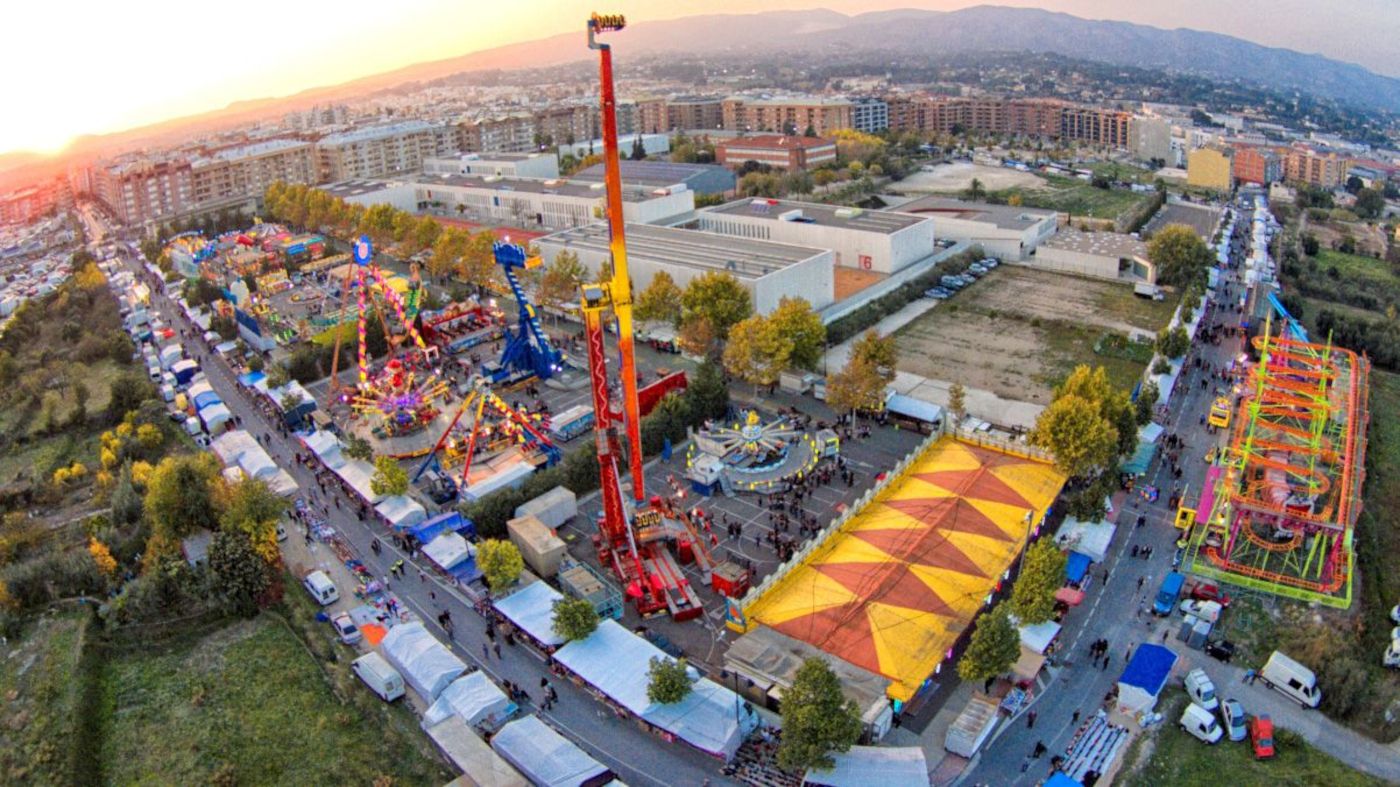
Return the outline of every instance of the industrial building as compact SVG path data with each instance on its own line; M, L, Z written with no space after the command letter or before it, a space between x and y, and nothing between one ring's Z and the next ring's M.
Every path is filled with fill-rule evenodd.
M630 223L626 225L628 263L636 292L644 291L658 271L666 271L681 288L704 273L721 272L733 276L752 296L755 313L766 314L776 308L782 297L802 297L818 310L834 301L833 251L690 230ZM547 263L564 250L571 251L595 275L611 257L607 224L596 223L545 236L535 241Z
M515 177L550 179L559 177L558 162L556 156L537 153L492 153L488 154L465 153L457 155L424 158L423 169L424 174L447 174Z
M682 185L700 195L731 193L736 188L736 178L732 171L722 166L711 164L696 164L641 160L621 160L619 164L621 177L624 185L655 189ZM604 166L600 162L577 172L569 178L575 182L601 183L604 179Z
M898 206L898 212L933 218L936 237L981 246L986 254L1012 261L1019 261L1028 258L1044 240L1056 232L1058 219L1054 211L1021 207L976 203L941 197L926 197Z
M808 169L835 162L837 156L836 145L833 140L793 135L760 135L721 140L715 144L716 159L720 163L732 167L738 167L750 160L780 169L795 170Z
M1046 270L1118 281L1156 283L1156 267L1148 258L1147 244L1131 235L1109 232L1088 232L1066 231L1045 239L1026 264Z
M436 209L451 217L484 224L506 223L552 231L590 224L602 217L605 203L604 184L491 176L438 174L417 176L403 181L356 180L323 187L328 193L358 205L390 204L402 210L413 212L426 209ZM686 190L657 190L627 188L623 193L624 216L628 222L656 223L694 211L694 194Z
M700 230L726 235L833 249L835 265L887 274L895 272L936 252L934 221L929 218L905 213L758 198L738 200L698 212Z

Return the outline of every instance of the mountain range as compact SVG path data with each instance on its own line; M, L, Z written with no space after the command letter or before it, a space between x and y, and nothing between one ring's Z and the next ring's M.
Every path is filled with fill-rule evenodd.
M1264 46L1225 35L1184 29L1170 30L1123 22L1090 20L1036 9L981 6L954 11L896 10L850 16L825 9L765 12L746 15L705 15L672 20L638 23L611 37L618 47L618 58L682 53L691 56L790 54L807 58L864 53L886 58L941 56L983 52L1041 52L1103 62L1192 73L1218 80L1247 82L1275 90L1308 93L1365 108L1400 113L1400 79L1378 75L1362 67L1320 56ZM36 170L138 145L152 145L321 103L349 100L379 90L438 79L469 71L551 66L593 59L585 48L582 22L578 31L414 65L336 85L312 88L290 96L239 101L222 109L118 133L80 137L60 157L36 161L31 154L0 154L0 169L12 181L15 176L38 177Z

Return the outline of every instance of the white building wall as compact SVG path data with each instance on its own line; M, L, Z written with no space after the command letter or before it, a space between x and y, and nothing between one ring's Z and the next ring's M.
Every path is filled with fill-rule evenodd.
M870 270L888 275L934 252L934 223L929 219L892 234L862 231L836 225L784 221L746 215L703 211L700 215L700 229L721 234L767 240L811 247L831 249L834 253L834 263L843 267L863 269L862 257L870 257Z
M377 204L389 204L397 209L409 212L416 212L419 199L415 185L410 183L392 183L379 190L351 196L343 197L347 203L362 205L366 207Z
M1119 259L1112 257L1050 247L1040 247L1034 256L1025 261L1027 265L1044 270L1110 280L1119 280Z

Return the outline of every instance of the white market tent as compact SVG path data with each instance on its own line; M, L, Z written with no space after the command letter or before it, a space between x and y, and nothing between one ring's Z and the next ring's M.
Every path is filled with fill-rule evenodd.
M812 769L807 772L803 784L826 787L865 787L870 784L885 787L927 787L930 783L926 759L920 747L896 747L852 746L846 753L832 753L833 767L825 770Z
M199 417L208 433L212 435L217 435L223 427L233 419L232 414L226 406L220 403L205 408L199 411Z
M248 477L263 480L275 494L283 496L296 492L297 485L289 474L277 466L256 439L247 430L234 430L218 436L211 443L212 450L226 466L239 468Z
M452 716L431 726L425 725L424 729L437 747L464 776L451 783L477 787L529 787L529 782L514 768L494 751L471 729L458 717Z
M1020 626L1019 631L1020 642L1026 648L1038 654L1043 654L1057 635L1061 629L1061 625L1053 621L1047 621L1039 624Z
M609 771L580 748L562 736L535 716L531 715L511 722L501 729L491 740L491 747L535 784L544 787L579 787L607 775Z
M371 481L375 471L373 465L363 460L349 460L334 470L360 497L373 504L380 502L384 496L375 494L372 488Z
M1059 547L1077 552L1084 555L1094 562L1103 563L1116 530L1116 525L1109 522L1086 522L1067 516L1056 534L1056 543Z
M604 620L589 638L570 642L553 655L558 662L635 715L707 753L730 760L758 721L752 710L746 710L737 694L707 679L695 681L689 694L681 702L666 704L656 703L647 698L648 675L651 659L672 659L656 646L612 620Z
M546 646L562 645L566 641L553 631L553 604L564 596L544 582L534 582L504 598L495 602L495 609L521 630Z
M423 522L427 517L427 513L423 506L405 495L396 495L385 498L376 505L376 510L387 519L391 526L402 529Z
M458 677L466 670L466 665L437 640L420 621L394 625L381 642L381 651L386 660L402 674L406 682L426 701L432 701Z
M423 715L422 726L426 729L451 716L459 717L469 725L488 724L494 727L503 724L518 708L491 680L483 671L477 671L458 678L443 691Z
M317 431L303 439L303 443L331 469L335 470L343 466L347 460L342 454L343 445L337 437L328 431Z
M449 531L436 537L422 548L423 554L441 570L449 572L465 560L473 556L474 550L464 537L458 533Z

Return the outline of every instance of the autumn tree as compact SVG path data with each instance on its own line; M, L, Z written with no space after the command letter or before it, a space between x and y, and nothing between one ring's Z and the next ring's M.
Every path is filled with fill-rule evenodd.
M273 584L273 568L258 552L243 533L232 531L216 533L210 544L208 552L208 564L219 591L236 613L248 617L255 615L261 600Z
M954 382L949 388L948 409L952 415L955 423L961 423L966 414L965 390L963 384Z
M286 503L261 479L245 478L237 483L224 487L224 502L220 519L221 530L242 533L259 556L270 564L275 565L280 558L276 534L276 525L286 508Z
M409 480L407 474L395 459L389 456L379 456L374 461L375 470L371 480L371 491L377 496L393 497L405 494L409 487Z
M471 235L465 246L459 264L459 277L483 289L497 279L498 269L495 262L494 254L495 234L488 229Z
M704 319L708 321L718 339L724 340L733 326L753 314L752 298L734 276L724 272L707 272L691 281L685 289L681 300L683 325L695 319Z
M148 481L144 503L146 516L152 527L152 540L159 549L175 550L180 539L199 529L217 530L220 511L218 507L218 488L222 481L219 462L213 453L201 453L168 457L159 462Z
M494 539L485 539L479 543L476 560L478 566L485 577L490 589L498 592L514 584L519 578L524 569L524 563L521 554L515 544L508 540Z
M978 618L967 648L957 663L958 676L966 681L980 683L1006 673L1014 665L1020 654L1019 634L1010 619L1006 606L1003 602Z
M1092 367L1081 364L1054 390L1054 398L1067 395L1077 395L1093 403L1101 416L1116 432L1118 454L1130 454L1136 447L1137 422L1136 412L1128 392L1112 384L1108 378L1106 369L1100 366Z
M842 369L828 376L826 390L826 402L836 413L851 413L879 411L884 405L886 383L878 368L868 360L860 358L853 354Z
M584 599L573 597L565 597L556 601L553 606L552 631L567 641L584 640L595 631L599 623L599 616L592 603Z
M882 336L872 328L863 334L852 345L850 357L871 364L885 384L894 380L897 368L897 350L894 335Z
M659 657L652 657L649 662L647 696L650 702L661 704L673 704L681 701L693 691L688 672L688 664L685 658L674 659Z
M664 271L657 271L651 282L638 296L635 311L638 320L664 322L674 325L679 324L682 312L682 291L675 283L670 274Z
M1053 617L1055 601L1054 594L1064 585L1067 556L1050 539L1040 539L1027 548L1022 560L1020 574L1013 585L1009 603L1011 611L1023 625L1032 625L1048 621Z
M433 243L432 252L427 261L426 270L431 277L439 279L447 277L457 272L459 262L470 240L470 233L456 227L448 227L440 233Z
M678 334L678 342L684 351L691 354L708 358L714 358L718 337L713 326L709 320L703 317L695 317L683 323L680 327Z
M859 739L862 729L860 713L854 701L843 696L840 681L827 662L819 657L809 657L800 666L789 688L784 692L780 708L783 733L778 752L778 765L785 770L796 772L816 768L830 768L834 763L831 752L846 752Z
M779 327L773 320L755 314L731 327L723 352L723 361L726 371L758 387L776 384L780 374L787 366L792 350L792 343L784 338L779 331Z
M775 327L778 334L791 345L789 353L789 362L791 366L804 369L815 369L820 362L825 348L826 328L821 318L812 308L809 302L799 297L782 297L778 306L767 318Z
M422 216L417 219L410 232L411 247L416 251L421 251L433 247L437 239L442 233L442 225L432 217Z
M559 308L565 303L578 300L579 294L579 286L587 280L588 270L581 262L575 252L565 250L559 253L545 268L539 280L537 291L537 299L540 306L555 309Z
M1093 403L1077 395L1067 395L1055 399L1038 417L1030 438L1033 444L1050 451L1054 455L1056 466L1072 477L1084 477L1093 475L1110 464L1115 457L1118 437L1116 429L1102 417Z
M107 545L96 538L91 538L88 545L88 551L101 574L110 579L114 577L117 567L116 561Z
M1191 227L1183 224L1170 224L1154 233L1148 244L1148 256L1156 267L1158 281L1177 287L1185 287L1204 276L1206 271L1214 261L1214 256L1207 245Z

